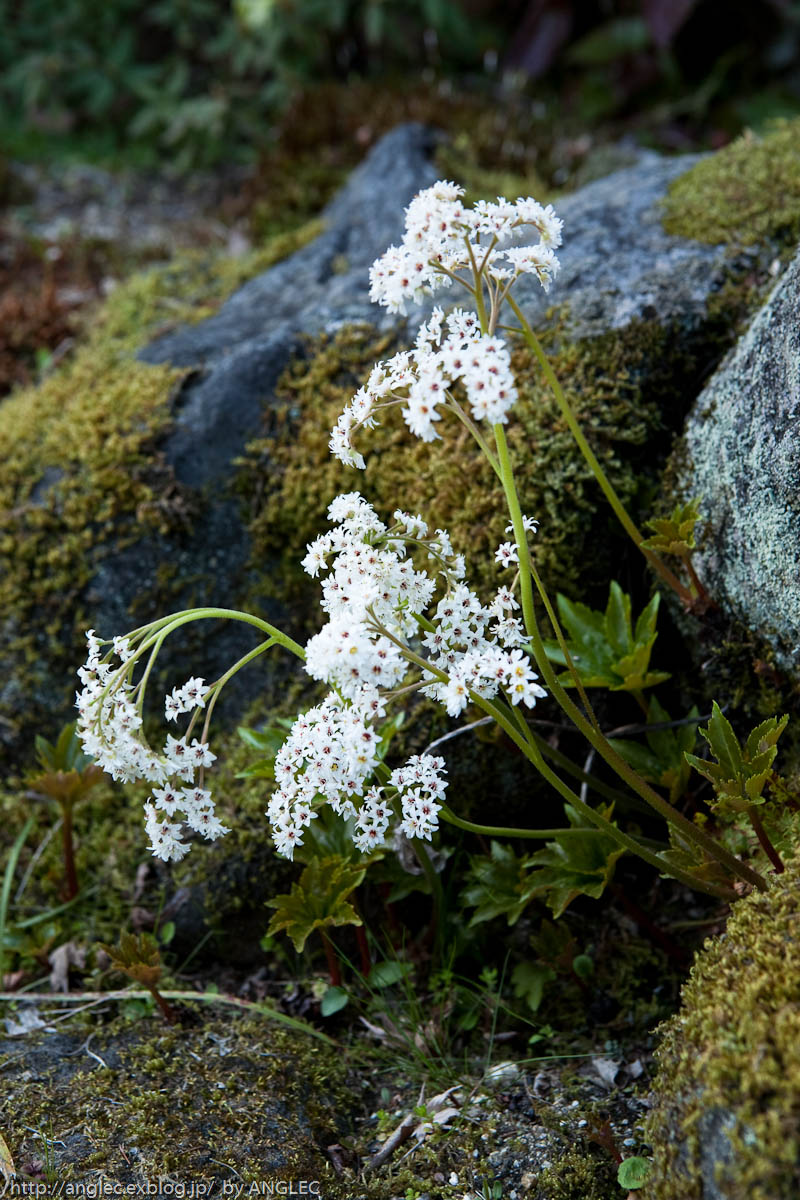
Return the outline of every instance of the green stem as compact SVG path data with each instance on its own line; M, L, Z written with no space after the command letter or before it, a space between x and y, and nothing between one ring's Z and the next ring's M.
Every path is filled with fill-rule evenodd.
M505 719L502 713L494 703L475 696L474 701L494 715L498 723L519 746L545 779L578 813L627 850L642 858L664 874L669 875L695 889L729 900L737 897L734 891L721 885L710 884L679 868L659 854L651 851L582 801L578 795L548 767L535 745L523 739L515 727Z
M545 758L548 758L581 783L585 784L599 795L617 804L627 807L633 806L649 814L650 810L638 797L621 792L588 773L578 766L567 755L551 746L547 740L533 730L528 727L532 738Z
M663 874L669 875L695 889L728 900L737 898L736 893L724 886L711 884L683 871L661 856L648 850L582 801L546 764L535 743L521 733L513 721L508 720L500 706L471 691L470 696L472 702L489 714L562 797L592 824L606 832L610 838L655 867ZM399 647L407 659L442 681L447 681L448 675L413 651L389 631L381 628L382 635ZM735 865L734 873L742 874L745 870L758 881L762 878L725 852ZM695 833L701 833L680 814L676 814ZM721 850L713 840L703 835L714 851ZM595 733L582 714L578 713L584 726ZM668 806L654 793L655 800ZM632 774L621 758L620 763ZM637 775L633 777L646 788ZM767 887L763 880L757 886Z
M272 637L275 642L305 661L305 653L304 648L271 624L251 614L238 610L213 607L205 607L186 610L172 614L167 618L154 623L154 627L169 623L169 633L189 622L205 619L219 619L236 620L251 625ZM152 644L153 639L144 641L136 656Z
M202 743L206 742L211 716L216 703L223 687L237 672L255 658L269 649L275 642L275 638L271 637L237 660L212 686L213 693L207 707L203 728L200 739Z
M449 397L447 408L455 414L475 440L495 473L500 478L501 474L499 465L487 441L483 436L478 427L451 395Z
M138 692L138 705L141 711L146 684L156 657L165 638L182 626L195 620L210 619L222 619L237 620L255 627L268 634L272 642L281 645L305 662L305 651L299 644L271 624L253 615L237 610L212 607L206 607L180 611L154 621L148 626L139 627L134 633L149 630L151 636L144 638L134 654L113 677L103 692L115 689L131 672L136 661L148 650L152 649L147 666L136 688ZM263 645L255 652L261 653Z
M442 807L439 814L441 818L450 824L465 831L487 836L539 840L545 840L566 836L574 836L581 837L587 834L605 835L605 831L598 829L587 830L583 828L570 827L546 829L533 829L509 827L500 827L477 824L457 817L448 807Z
M658 555L642 545L644 538L625 508L586 439L573 413L568 400L539 341L513 297L508 295L508 302L518 320L526 343L533 350L573 437L614 512L628 534L663 581L688 605L694 600L691 591L684 586Z
M482 268L479 269L474 254L473 249L468 236L465 240L472 269L475 283L474 293L478 315L482 333L487 333L488 329L488 320L483 293L483 283Z
M520 589L524 620L537 666L553 697L608 765L652 808L713 859L753 886L765 891L767 881L694 824L653 790L616 752L599 729L586 718L560 683L547 657L536 619L533 600L533 580L542 598L547 594L530 558L522 517L503 427L497 424L495 434L506 498L520 555Z

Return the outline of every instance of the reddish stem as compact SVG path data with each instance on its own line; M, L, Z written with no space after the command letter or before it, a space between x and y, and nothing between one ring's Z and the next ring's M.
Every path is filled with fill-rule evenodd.
M361 962L361 971L365 978L369 975L372 966L366 933L363 925L355 927L356 936Z
M756 806L751 805L747 808L747 813L760 844L775 869L776 873L783 873L786 868L777 850L770 840L758 814Z
M589 1139L605 1149L613 1158L618 1165L623 1161L622 1156L617 1147L615 1138L609 1122L605 1120L602 1125L595 1126L589 1135Z
M324 930L319 930L325 951L330 981L331 986L340 987L342 984L342 979L340 967L332 942Z
M160 994L156 988L152 986L148 988L154 1000L160 1009L166 1021L170 1024L176 1024L178 1020L177 1012Z
M711 608L716 607L707 590L699 578L692 562L691 555L687 553L682 559L690 579L691 585L695 589L696 596L691 608L697 615L701 615Z
M72 805L66 802L62 807L62 838L65 875L64 896L66 900L71 900L78 894L79 888L75 863L72 830Z

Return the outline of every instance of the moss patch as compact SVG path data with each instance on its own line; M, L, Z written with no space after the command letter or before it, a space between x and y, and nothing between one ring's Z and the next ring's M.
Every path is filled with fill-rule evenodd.
M80 1051L88 1032L26 1038L25 1044L3 1043L4 1095L0 1104L4 1133L22 1178L45 1178L49 1169L58 1180L87 1180L99 1174L126 1184L170 1174L179 1180L220 1180L320 1179L324 1196L342 1197L323 1147L336 1141L358 1101L351 1094L341 1056L331 1048L253 1016L212 1013L204 1006L185 1027L166 1028L154 1017L127 1026L123 1017L93 1032L90 1056ZM19 1050L24 1048L27 1070L21 1070ZM50 1142L48 1163L45 1140Z
M668 233L712 243L725 243L746 246L777 237L795 243L800 235L800 119L776 121L762 137L748 132L714 155L700 162L671 185L665 202L664 227Z
M654 1147L655 1175L646 1192L656 1200L701 1200L717 1166L722 1193L729 1200L792 1200L800 1190L800 916L798 901L800 859L792 861L782 876L772 877L767 894L754 894L736 905L724 936L706 945L684 989L681 1011L662 1029L655 1107L648 1121L647 1137Z
M541 1194L549 1200L610 1200L621 1195L616 1179L616 1171L610 1157L571 1148L555 1164L543 1171L537 1182Z

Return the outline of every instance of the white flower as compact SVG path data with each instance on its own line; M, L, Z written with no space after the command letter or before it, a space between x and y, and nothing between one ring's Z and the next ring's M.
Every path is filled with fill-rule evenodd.
M522 524L525 531L537 533L539 524L538 520L522 514ZM512 522L506 528L506 533L514 533L514 527Z
M426 442L439 437L436 427L441 418L441 406L448 402L450 391L456 387L462 387L474 418L494 424L507 423L509 411L517 400L517 391L512 374L509 348L502 338L483 335L476 320L457 308L444 319L440 309L420 330L415 348L379 365L379 374L372 373L366 387L359 390L339 418L331 437L331 450L345 464L364 466L363 456L354 449L353 438L359 427L371 423L359 415L360 410L371 411L374 403L402 405L402 415L411 432Z
M506 249L505 253L506 257L512 265L516 273L523 274L535 274L545 291L549 291L552 280L557 274L560 266L559 261L553 250L548 246L539 243L539 245Z
M189 848L188 844L180 840L181 824L172 824L158 817L154 805L146 803L144 807L146 819L145 828L149 838L154 856L166 861L180 861L188 852Z
M514 543L508 542L500 544L495 553L495 562L505 567L519 563L518 548Z

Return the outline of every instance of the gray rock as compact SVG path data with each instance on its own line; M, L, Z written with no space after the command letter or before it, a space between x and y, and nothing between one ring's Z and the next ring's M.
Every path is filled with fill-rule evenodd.
M225 475L231 459L257 430L262 407L301 337L355 322L379 322L382 312L368 300L368 271L373 260L403 234L403 210L417 191L435 182L436 173L430 157L436 139L433 131L417 124L402 125L381 139L322 214L327 228L313 242L240 288L212 318L159 339L140 353L145 362L203 367L201 375L184 390L175 431L164 449L180 480L198 485Z
M800 255L799 251L748 330L695 402L686 427L687 456L679 486L687 496L699 496L708 532L698 557L700 572L715 600L772 643L780 666L795 670L800 639L800 320Z
M174 426L162 449L178 480L192 489L205 489L201 517L180 541L151 538L105 558L95 570L88 599L93 622L102 633L130 628L135 602L163 562L172 563L178 580L186 582L185 594L175 607L204 606L235 607L246 593L253 603L253 581L246 569L251 545L228 488L236 471L234 460L258 432L264 411L274 400L275 385L304 336L381 315L368 299L368 268L385 247L403 234L403 209L417 191L435 181L436 172L429 158L436 139L433 130L414 124L399 127L380 141L323 213L326 229L312 243L240 288L212 318L159 339L140 352L143 361L196 367L175 401ZM253 630L241 625L204 622L193 627L192 670L206 678L216 678L253 645ZM266 698L263 673L252 669L237 675L223 695L218 714L238 711L258 694ZM166 647L158 662L168 678L185 676L186 641ZM291 615L264 597L261 611L276 624L292 632ZM278 659L271 655L269 670L271 682Z
M412 123L395 129L376 145L324 212L325 231L312 243L241 287L212 318L162 337L140 352L143 360L197 368L180 393L173 430L163 449L180 482L208 489L202 532L179 548L157 547L155 555L175 559L182 574L199 580L195 603L230 604L249 551L246 537L221 490L233 474L232 462L259 429L262 412L272 401L276 382L304 335L330 331L352 322L370 322L381 327L397 326L399 319L368 300L368 271L375 258L403 235L403 210L416 192L436 180L431 157L436 131ZM558 204L566 226L561 275L549 297L533 279L519 289L522 304L533 323L543 320L550 303L567 304L574 333L583 337L619 328L639 317L674 324L690 336L702 322L707 296L723 279L727 264L724 249L665 235L660 221L660 202L670 181L696 162L696 156L669 160L644 152L636 164L590 184ZM126 622L120 619L140 587L142 559L136 550L102 568L93 591L99 629L121 628ZM206 669L213 676L228 665L220 656L245 643L247 634L229 633ZM411 337L433 301L410 312L405 325ZM224 562L225 570L202 582L209 552Z
M375 258L403 235L403 210L416 191L432 183L437 175L429 157L435 142L434 132L419 125L404 125L382 138L325 211L326 229L315 241L240 288L211 319L160 338L140 353L143 361L203 368L183 393L175 431L165 450L181 481L197 484L221 477L231 459L257 427L260 409L301 335L314 334L352 322L368 322L385 328L397 320L368 300L368 270ZM522 280L517 293L530 321L541 322L550 304L567 304L574 336L589 336L617 329L640 317L695 327L703 317L708 296L723 281L727 268L726 250L664 234L659 207L669 183L695 163L698 155L670 160L645 152L636 165L589 184L557 205L566 225L561 274L549 296L533 279ZM406 323L411 336L432 304L412 309Z
M645 151L636 164L591 183L559 201L556 207L564 222L564 242L559 254L562 269L547 297L531 277L519 291L528 320L532 323L542 320L550 303L567 303L574 336L592 336L623 327L636 319L658 319L661 323L685 326L703 319L708 296L718 288L729 268L725 249L666 234L662 225L662 203L669 184L700 160L699 154L668 159Z

